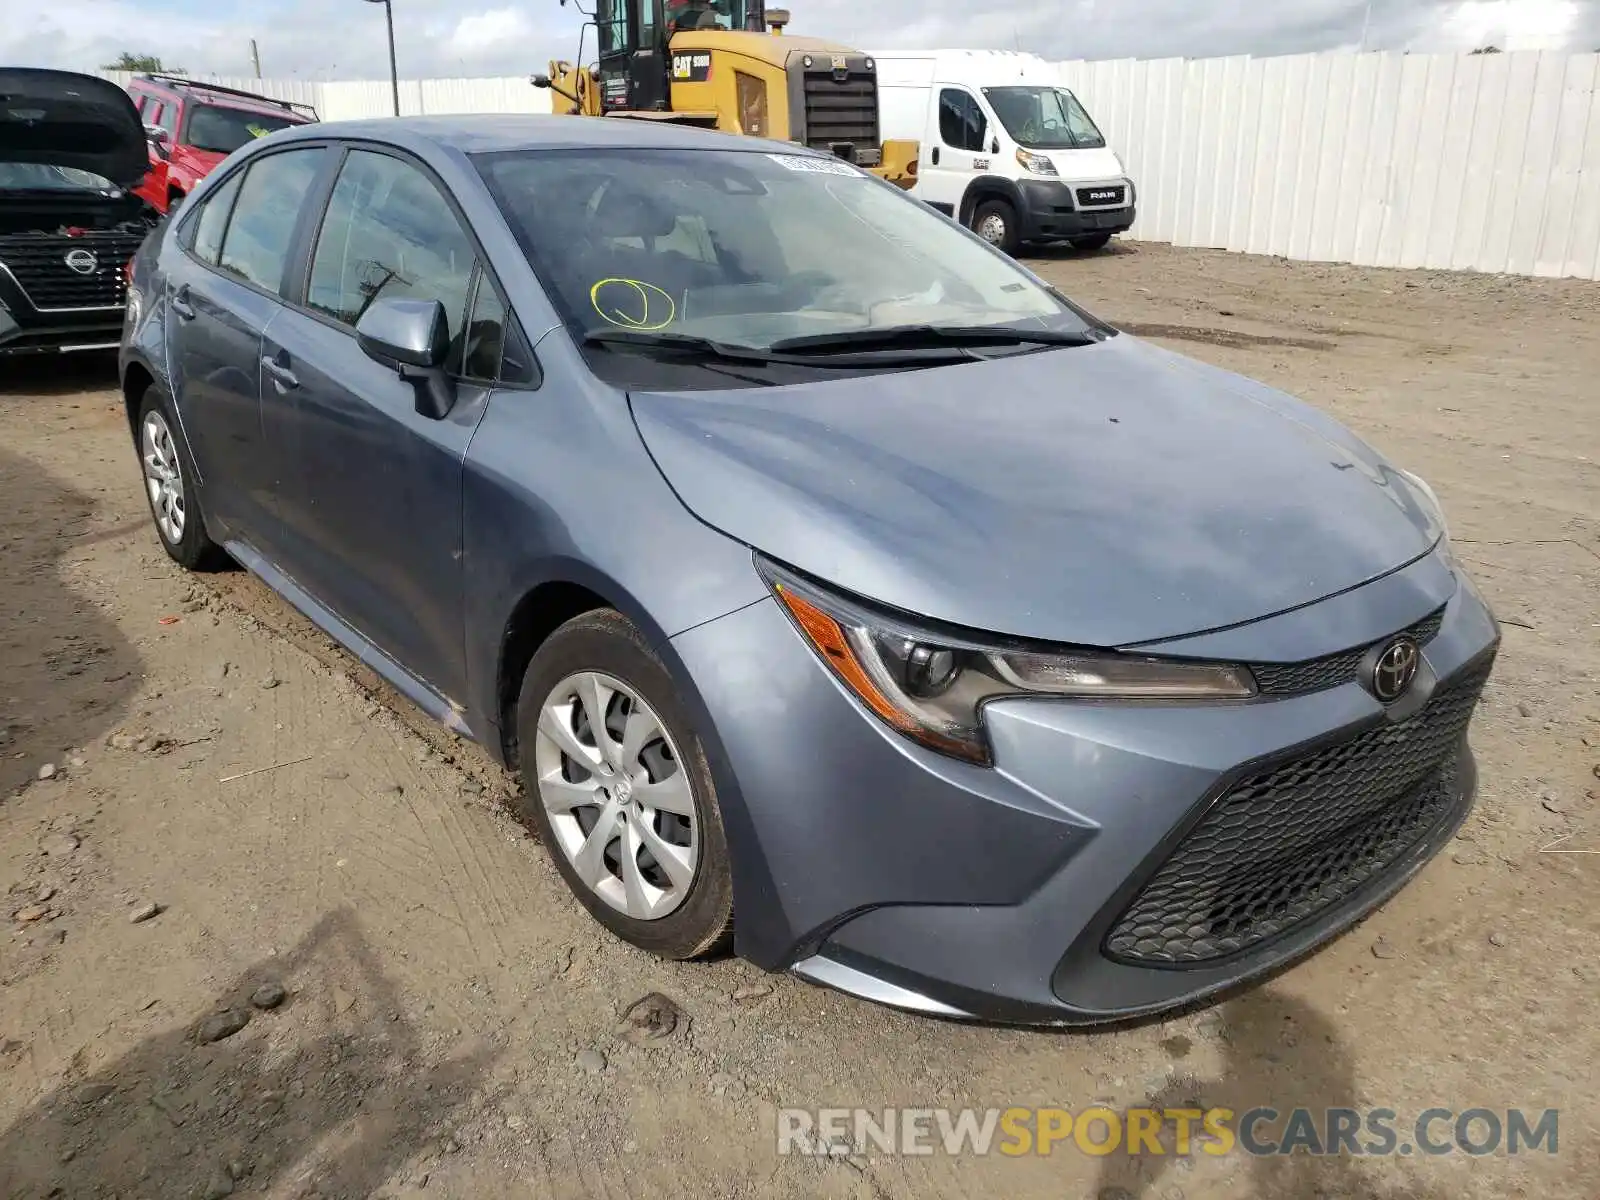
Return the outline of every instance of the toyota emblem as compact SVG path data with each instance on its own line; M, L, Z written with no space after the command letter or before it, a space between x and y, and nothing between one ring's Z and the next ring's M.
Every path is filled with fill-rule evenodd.
M1378 699L1386 703L1396 700L1408 689L1416 675L1420 660L1420 651L1415 641L1408 637L1399 637L1387 644L1379 654L1372 669L1371 684L1373 692Z
M95 273L99 265L98 257L91 251L80 248L75 248L66 254L63 261L70 270L81 275L91 275Z

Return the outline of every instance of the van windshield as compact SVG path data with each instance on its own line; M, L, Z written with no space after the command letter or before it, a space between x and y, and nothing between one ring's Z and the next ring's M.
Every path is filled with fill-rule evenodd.
M1076 97L1067 89L1044 86L1006 86L983 89L985 96L1010 135L1021 146L1032 149L1103 148L1106 140Z
M1062 332L1086 332L1088 320L1012 261L900 191L834 158L740 150L599 149L507 151L475 156L478 167L539 277L577 339L624 332L709 339L725 345L765 349L788 339L916 326L1018 326Z

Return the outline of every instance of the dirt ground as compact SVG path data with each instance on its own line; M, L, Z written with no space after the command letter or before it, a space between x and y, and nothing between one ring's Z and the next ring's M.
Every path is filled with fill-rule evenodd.
M1452 518L1455 545L1505 623L1505 648L1473 733L1483 773L1480 802L1461 839L1367 923L1297 968L1208 1010L1108 1033L1062 1034L953 1025L890 1012L736 962L664 965L605 937L569 897L542 852L501 810L511 781L399 701L244 573L188 578L163 556L148 518L109 362L5 368L0 394L0 883L7 894L0 940L0 1195L7 1197L500 1197L637 1196L1333 1198L1592 1197L1600 1193L1596 1002L1600 960L1600 285L1319 266L1140 245L1034 263L1094 310L1167 345L1281 386L1327 408L1436 486ZM1181 1104L1389 1107L1405 1122L1426 1108L1560 1109L1559 1152L1487 1157L1095 1157L1065 1145L1048 1157L779 1157L777 1107ZM682 1014L659 1042L618 1032L623 1008L658 991ZM249 1024L209 1044L195 1035L221 1011ZM250 1007L263 985L288 991L277 1008Z

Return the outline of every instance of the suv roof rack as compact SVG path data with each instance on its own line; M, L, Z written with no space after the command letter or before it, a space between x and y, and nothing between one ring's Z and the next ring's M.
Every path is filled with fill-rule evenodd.
M313 119L318 117L315 108L309 104L279 99L244 90L169 73L143 72L136 77L157 82L183 86L215 93L245 98L282 108L287 111L308 113Z

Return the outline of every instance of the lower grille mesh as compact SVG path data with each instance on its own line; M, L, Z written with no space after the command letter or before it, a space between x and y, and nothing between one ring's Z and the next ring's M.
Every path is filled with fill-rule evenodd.
M1346 898L1383 873L1443 818L1453 804L1455 756L1492 665L1492 658L1474 666L1440 689L1421 711L1403 722L1372 727L1352 738L1246 778L1212 806L1140 892L1108 934L1104 950L1113 959L1141 965L1197 965L1236 954L1272 938Z

